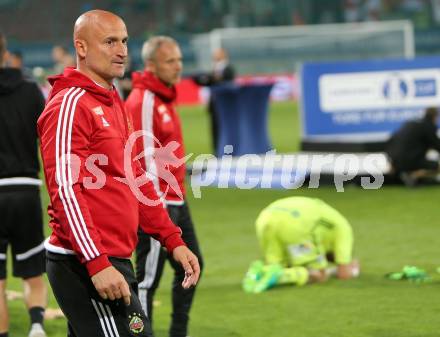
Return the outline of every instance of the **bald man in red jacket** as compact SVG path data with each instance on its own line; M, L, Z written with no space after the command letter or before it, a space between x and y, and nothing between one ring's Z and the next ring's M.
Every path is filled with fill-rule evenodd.
M138 226L157 239L183 267L186 277L180 286L188 288L197 284L200 270L197 258L186 246L181 237L181 230L172 223L162 204L140 201L157 199L152 183L145 178L141 184L137 179L145 177L145 173L135 158L136 153L125 153L130 144L131 120L112 83L114 78L123 76L127 55L127 31L123 20L112 13L100 10L94 10L85 13L77 19L74 29L74 44L77 56L77 68L66 68L63 74L51 78L52 90L46 107L38 121L38 129L45 176L50 199L49 215L52 232L46 244L47 254L47 273L55 296L68 321L69 336L152 336L151 327L137 296L137 285L130 259L137 243L137 232Z

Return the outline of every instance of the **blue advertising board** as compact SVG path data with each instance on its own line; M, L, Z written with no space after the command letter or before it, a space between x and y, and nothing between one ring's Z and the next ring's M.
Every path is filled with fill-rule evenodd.
M324 63L305 63L302 68L301 76L303 139L329 141L383 141L405 121L420 117L427 106L440 106L440 57L424 57L422 58L367 61L340 62Z

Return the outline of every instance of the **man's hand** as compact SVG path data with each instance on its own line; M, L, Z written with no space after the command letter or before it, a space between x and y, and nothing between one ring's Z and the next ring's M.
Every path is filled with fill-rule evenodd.
M185 277L182 283L182 288L187 289L197 284L200 274L200 268L199 264L198 259L186 246L178 246L173 250L172 254L174 259L179 263L180 263L185 271Z
M131 295L130 290L128 284L122 274L112 266L110 266L97 273L91 277L92 282L99 294L104 300L108 299L113 300L122 298L127 306L130 304L130 299Z

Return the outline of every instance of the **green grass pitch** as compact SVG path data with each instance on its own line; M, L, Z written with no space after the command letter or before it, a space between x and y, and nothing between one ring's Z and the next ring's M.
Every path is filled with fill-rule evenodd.
M202 199L194 199L189 188L189 201L205 260L205 271L196 296L191 316L190 333L192 337L431 337L439 336L440 278L435 275L435 268L440 265L439 252L440 224L436 205L440 197L440 189L434 186L409 190L400 186L387 186L377 190L365 190L350 185L343 193L337 193L333 186L324 186L317 189L302 188L288 191L274 190L202 189ZM348 281L331 280L327 283L299 288L291 287L278 288L259 295L245 294L240 287L240 281L250 261L259 256L253 223L260 209L276 198L299 195L321 198L341 211L351 221L355 234L355 254L361 261L361 275L359 279ZM300 125L296 106L292 103L273 103L271 107L270 130L274 145L278 152L292 152L298 149ZM210 152L207 115L202 107L180 109L184 127L187 151L197 154ZM166 337L169 322L171 271L167 266L156 300L154 328L158 337ZM413 264L427 270L434 278L433 283L417 284L402 281L389 281L384 278L385 273L401 269L406 264ZM29 321L22 302L17 300L9 303L11 319L10 337L26 337ZM47 332L50 337L66 336L65 320L46 321ZM21 281L9 277L8 289L21 290ZM50 303L54 307L55 302L51 294Z

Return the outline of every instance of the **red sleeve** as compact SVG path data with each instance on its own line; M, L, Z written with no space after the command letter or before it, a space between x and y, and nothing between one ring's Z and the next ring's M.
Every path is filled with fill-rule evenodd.
M125 108L130 118L131 118L134 131L142 130L142 103L143 97L142 93L139 88L134 88L127 99L125 103ZM143 145L143 137L136 138L136 155L140 154L143 150L144 146ZM145 171L145 163L140 162L140 163Z
M181 232L180 228L173 224L163 204L159 199L153 184L150 180L139 188L144 202L140 201L139 213L140 225L142 230L156 239L170 252L177 247L185 244L181 237ZM153 124L151 120L143 121L144 118L153 118L153 110L146 111L147 117L142 115L142 104L145 92L137 89L134 89L125 103L125 107L133 121L134 130L142 130L144 124L150 127L146 132L152 132L152 126ZM142 163L136 160L136 176L145 175L144 165L146 164L142 158ZM135 150L136 153L142 152L144 145L141 136L136 142L137 151ZM151 108L155 104L153 100ZM150 94L152 99L154 97Z
M86 92L84 90L72 88L62 96L56 97L49 103L38 124L41 142L41 150L47 185L57 224L60 228L54 228L68 236L69 241L80 261L86 265L90 276L111 265L101 242L99 230L94 225L88 205L82 194L83 187L82 183L85 170L85 161L89 153L89 138L93 131L90 116L87 109L82 106L81 96Z
M159 199L152 182L149 179L145 184L140 187L140 191L145 198L144 200L150 201L146 203L140 202L139 205L139 216L141 229L146 233L150 235L157 240L164 246L165 246L170 253L177 247L185 244L181 237L181 229L172 222L163 204ZM145 173L138 163L138 176L145 175Z

